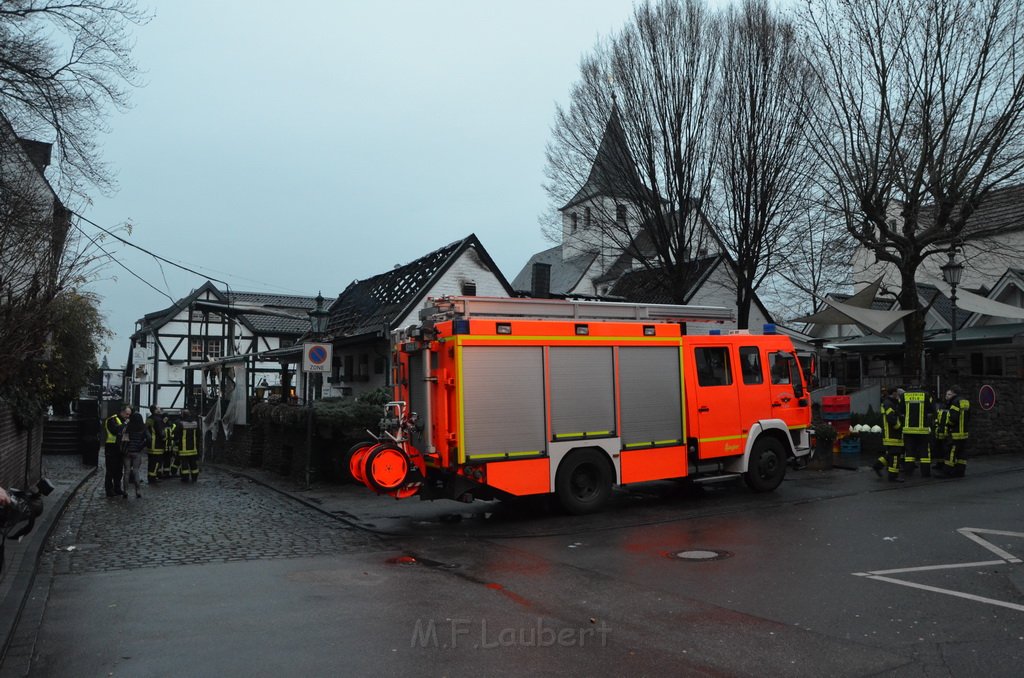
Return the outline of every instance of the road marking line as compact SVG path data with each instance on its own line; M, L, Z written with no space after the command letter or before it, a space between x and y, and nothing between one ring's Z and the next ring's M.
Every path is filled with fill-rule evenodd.
M949 569L991 566L1004 564L1006 560L996 560L994 561L984 561L943 565L937 565L895 569L871 571L862 573L852 573L858 576L887 575L891 574Z
M980 537L976 533L1018 537L1024 538L1024 533L1020 533L1004 531L986 530L975 528L959 528L957 532L977 543L1008 562L1015 563L1023 562L1020 559Z
M851 573L855 576L952 596L1024 612L1024 605L1002 601L953 590L912 582L883 575L977 567L987 567L1008 564L1020 564L1023 560L979 536L981 534L1006 536L1024 538L1024 533L966 527L957 529L957 533L968 538L1001 558L1000 560L925 566Z
M869 574L867 578L900 585L962 598L978 602L990 604L1024 612L1024 605L1016 604L970 594L897 579Z

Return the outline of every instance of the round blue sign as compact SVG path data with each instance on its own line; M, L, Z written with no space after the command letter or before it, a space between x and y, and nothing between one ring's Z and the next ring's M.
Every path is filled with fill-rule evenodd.
M986 410L990 410L994 407L996 400L996 395L993 387L986 384L981 387L979 393L979 404L982 409Z
M309 361L314 364L319 365L324 363L327 357L327 352L325 347L321 346L313 346L308 353Z

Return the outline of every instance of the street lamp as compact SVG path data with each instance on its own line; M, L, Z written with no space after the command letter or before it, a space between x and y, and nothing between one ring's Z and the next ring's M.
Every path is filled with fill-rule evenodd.
M320 292L317 293L315 309L308 312L313 338L315 340L320 340L326 331L330 314L327 310L323 309L324 298Z
M313 398L315 390L313 373L306 373L304 380L306 395L306 424L306 467L305 472L306 488L310 487L313 475L312 429L313 425ZM323 308L324 299L318 291L315 308L308 312L311 330L311 339L315 342L321 341L327 329L330 313ZM321 385L322 373L316 372L316 379L317 385Z
M950 354L952 367L955 372L956 365L957 317L956 294L956 290L961 280L964 267L962 263L956 261L956 253L957 249L955 243L950 248L948 252L948 259L947 263L941 266L942 273L944 281L951 286L951 303L952 307L951 328L951 349Z

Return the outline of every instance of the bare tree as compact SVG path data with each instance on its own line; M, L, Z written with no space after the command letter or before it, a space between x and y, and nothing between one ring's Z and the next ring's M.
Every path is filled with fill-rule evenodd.
M701 214L711 189L715 140L711 105L717 85L721 24L700 0L665 0L638 4L628 25L582 60L580 81L573 88L568 109L558 108L552 138L547 149L547 190L555 206L580 206L586 216L573 236L580 248L608 256L623 252L631 265L638 264L656 274L650 277L665 295L682 302L699 272L692 260L707 249L708 227Z
M855 282L851 279L849 263L854 254L854 241L845 229L845 220L825 211L815 199L812 208L795 217L781 239L780 247L785 253L777 265L772 267L768 278L776 307L783 309L779 315L783 321L819 310L822 304L821 299L831 292L839 291Z
M846 227L853 237L878 259L897 268L902 281L899 300L903 309L919 309L916 276L922 262L967 238L987 238L1006 224L988 225L970 219L995 189L1020 180L1024 163L1024 26L1021 21L1024 8L1018 0L805 0L800 14L806 35L817 56L816 69L827 104L813 131L812 144L833 184L832 206L846 214ZM904 368L908 373L919 373L923 342L924 316L919 312L906 316Z
M96 137L104 130L108 107L123 108L128 105L127 89L138 83L138 73L131 59L129 26L146 22L149 16L137 8L134 0L0 0L0 111L12 124L20 136L53 143L56 149L59 174L54 183L59 195L84 197L89 186L104 190L112 188L113 177L100 158Z
M795 222L807 219L814 176L809 171L813 154L805 142L808 123L816 100L814 78L791 22L771 8L766 0L745 0L741 7L726 10L721 67L722 80L714 106L714 118L719 137L716 168L715 219L720 235L735 262L737 315L741 328L745 328L756 288L792 254L788 249L794 242L786 236Z

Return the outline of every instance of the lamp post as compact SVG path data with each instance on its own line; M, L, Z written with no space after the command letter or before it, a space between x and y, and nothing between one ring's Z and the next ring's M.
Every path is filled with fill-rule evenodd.
M313 459L312 441L313 415L314 373L308 371L304 376L304 389L306 393L307 420L306 443L307 450L305 475L306 487L311 486L313 471L312 467ZM323 308L324 299L318 291L315 308L308 312L311 330L311 340L315 342L321 341L326 331L330 313ZM322 379L322 373L316 372L316 378L318 382Z
M950 354L952 370L955 376L956 368L957 317L956 290L961 280L964 266L956 260L957 249L955 243L949 249L947 263L941 266L942 273L944 281L951 286L951 304L952 308L951 321L951 347Z

